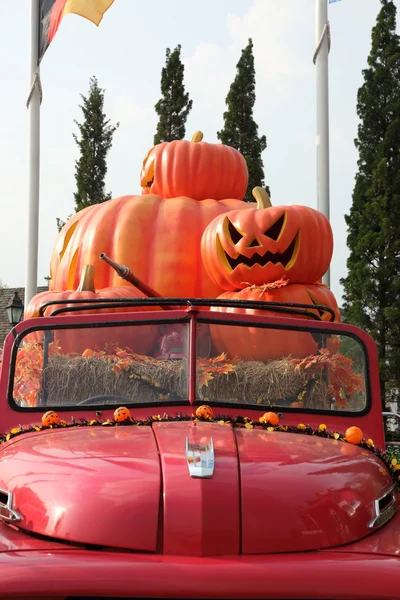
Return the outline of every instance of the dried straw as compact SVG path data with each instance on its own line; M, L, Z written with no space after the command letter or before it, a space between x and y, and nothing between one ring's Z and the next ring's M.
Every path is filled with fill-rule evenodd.
M90 397L104 394L121 396L132 402L143 403L187 401L187 360L164 360L148 359L142 362L134 361L130 366L129 371L114 372L114 361L100 357L73 357L62 355L54 355L45 370L45 380L49 405L75 405ZM326 383L320 379L311 379L306 369L297 369L287 358L266 363L254 361L241 361L234 365L234 370L228 374L214 373L207 386L198 387L198 397L205 401L216 401L246 404L273 405L287 405L297 400L298 395L306 389L303 399L304 407L324 409L328 407L328 396Z

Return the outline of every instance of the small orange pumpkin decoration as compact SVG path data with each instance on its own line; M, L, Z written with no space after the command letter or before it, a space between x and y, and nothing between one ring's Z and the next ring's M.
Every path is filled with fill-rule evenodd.
M363 437L363 433L361 429L360 428L356 426L352 426L347 429L345 433L345 438L347 442L357 445L358 444L362 441Z
M238 151L231 147L220 144L212 144L203 142L203 132L197 131L190 141L184 140L177 140L170 142L164 142L153 147L146 156L143 162L140 179L143 194L158 194L168 198L174 198L178 196L187 196L196 200L202 200L209 198L220 200L227 198L236 198L242 200L246 192L248 181L248 173L246 161Z
M263 423L268 423L272 426L277 426L279 423L279 419L278 415L274 412L267 412L258 420Z
M42 417L42 424L47 427L52 425L54 424L58 424L60 420L59 415L54 411L47 411Z
M54 340L61 349L61 353L76 353L90 355L89 349L96 347L102 348L105 343L115 343L123 348L127 346L139 354L146 354L152 350L158 333L156 327L146 326L136 327L134 336L131 328L118 327L100 328L86 328L79 331L73 330L54 330ZM24 320L39 317L40 308L48 301L59 300L71 300L76 299L83 300L101 297L106 299L121 298L141 298L146 297L143 293L133 286L122 286L95 291L94 282L95 271L92 265L86 265L83 270L80 282L77 291L68 290L59 292L47 291L42 292L33 297L25 311ZM146 307L120 307L122 308L99 309L90 311L90 314L109 312L134 312L138 310L146 310ZM58 308L65 308L72 305L64 304L60 305L54 304L45 309L44 316L51 316ZM43 332L29 334L27 338L42 341ZM162 310L157 307L148 307L147 310ZM82 314L79 310L77 314Z
M115 410L114 414L114 418L115 422L122 422L130 419L131 418L131 414L128 408L126 407L120 407Z
M188 197L167 199L154 195L140 196L127 196L91 206L73 215L59 233L52 252L50 272L51 276L49 290L73 290L78 288L82 271L86 264L92 264L96 271L96 285L97 289L127 285L131 295L143 296L132 292L131 284L122 281L116 272L98 256L103 252L116 262L127 266L139 279L165 297L215 297L224 291L211 281L201 259L200 246L203 233L207 225L217 216L232 210L250 209L249 203L230 198L219 201L211 199L200 202Z
M213 411L211 407L207 405L200 405L196 410L196 415L197 417L201 417L207 419L212 419L213 415Z
M276 281L285 276L290 283L303 283L312 284L322 276L329 267L333 250L333 235L329 221L322 213L309 207L292 205L272 207L267 193L262 187L256 187L252 192L257 201L257 207L246 211L234 211L219 216L208 225L203 235L201 246L202 257L206 270L215 284L226 290L243 289L250 284L259 285Z
M318 346L312 335L306 332L250 327L237 327L212 324L210 330L212 341L218 353L226 352L232 357L237 355L243 360L271 360L291 355L298 358L317 353ZM324 285L307 285L295 284L278 287L271 284L269 290L267 285L259 287L254 286L235 292L226 292L218 298L223 299L254 300L268 302L284 302L327 306L334 311L336 322L340 322L340 313L333 293ZM231 312L252 315L262 315L282 317L305 318L300 315L250 309L218 307L214 307L210 310L217 312ZM330 351L336 352L340 342L333 337L328 339L327 346ZM322 309L314 309L323 321L330 321L332 314Z

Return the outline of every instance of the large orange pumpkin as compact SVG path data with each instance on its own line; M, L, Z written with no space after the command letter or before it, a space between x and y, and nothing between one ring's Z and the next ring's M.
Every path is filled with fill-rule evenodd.
M333 250L333 237L330 223L323 214L309 207L293 205L272 207L267 194L262 188L254 188L253 193L257 201L257 207L247 211L235 211L221 215L209 224L203 235L201 249L204 264L209 275L216 285L226 290L234 290L275 281L284 276L292 283L313 283L325 273L329 266Z
M226 352L232 357L237 356L243 360L257 360L264 361L290 356L300 358L316 353L318 348L317 343L309 333L305 332L263 328L212 324L210 328L212 342L218 353ZM326 306L334 310L336 322L340 322L340 313L333 293L325 285L310 285L292 284L263 291L264 288L255 286L236 292L226 292L219 297L223 299L254 300L266 302L284 302ZM249 309L218 307L212 307L213 311L245 314L301 318L305 317L255 309ZM317 309L314 311L323 321L330 321L331 317L330 312ZM336 351L338 346L337 339L333 338L327 341L329 350Z
M89 207L75 214L62 229L53 248L50 270L51 279L49 288L53 290L72 290L78 288L81 272L86 264L92 264L96 270L96 284L98 288L112 287L131 284L123 281L112 268L99 258L100 253L104 252L118 263L128 266L139 279L165 297L215 297L223 291L209 279L202 262L200 250L201 238L206 226L217 216L231 210L249 209L249 205L234 198L218 201L210 199L199 202L186 197L166 199L154 195L144 196L126 196Z
M153 350L158 332L156 326L140 326L136 328L123 327L93 328L87 328L80 330L54 330L55 341L60 348L62 353L82 353L88 348L103 348L106 343L113 343L124 349L126 345L139 354L148 354ZM80 283L76 291L44 291L33 297L25 310L24 319L40 317L40 308L47 302L57 300L84 300L96 298L112 299L117 298L141 298L145 297L143 293L131 285L102 289L95 292L94 283L94 268L90 265L86 265L83 271ZM161 310L157 307L121 307L109 309L95 309L87 313L95 315L102 312L134 312L140 310ZM44 310L44 316L50 316L58 309L78 305L65 303L51 305ZM42 342L43 331L27 338ZM82 314L81 310L76 314Z
M168 198L187 196L196 200L211 198L218 200L229 198L243 199L246 192L248 181L248 172L245 159L238 151L231 147L220 144L214 144L203 142L203 136L202 132L196 132L191 141L183 140L164 142L153 147L146 156L143 162L140 179L143 194L158 194Z

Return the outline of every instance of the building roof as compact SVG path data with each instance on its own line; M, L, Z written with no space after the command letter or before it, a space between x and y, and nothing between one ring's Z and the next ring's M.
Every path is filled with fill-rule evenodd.
M8 318L7 314L6 307L10 305L16 291L24 304L24 288L0 288L0 348L2 347L4 340L11 328ZM48 290L48 286L43 286L38 288L38 293L44 291Z

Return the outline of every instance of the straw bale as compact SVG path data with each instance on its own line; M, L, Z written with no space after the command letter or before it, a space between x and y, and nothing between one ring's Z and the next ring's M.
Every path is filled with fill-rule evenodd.
M108 358L54 355L45 369L45 383L49 405L76 405L93 396L116 395L129 402L142 403L173 403L177 401L187 402L187 361L182 359L176 360L159 360L148 358L142 361L134 360L128 370L113 371L114 362ZM197 390L198 398L204 401L283 406L295 401L300 393L305 390L303 401L305 407L322 409L328 407L328 395L326 383L321 379L311 379L306 369L295 369L290 359L286 358L265 363L256 361L238 361L230 373L212 373L212 378L208 383Z

